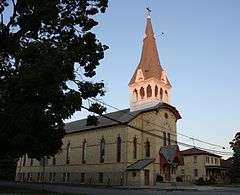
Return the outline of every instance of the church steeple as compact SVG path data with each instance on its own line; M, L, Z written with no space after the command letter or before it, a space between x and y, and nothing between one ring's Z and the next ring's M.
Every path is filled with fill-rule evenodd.
M132 111L147 108L145 107L153 106L160 102L170 103L170 93L171 85L167 77L166 73L163 69L161 65L159 57L155 38L151 20L150 13L147 17L147 21L146 26L143 43L142 51L140 61L129 83L130 99L130 108Z

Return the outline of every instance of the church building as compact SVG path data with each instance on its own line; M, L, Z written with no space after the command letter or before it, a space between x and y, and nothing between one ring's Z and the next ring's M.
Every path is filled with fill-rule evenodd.
M128 85L129 89L129 108L109 113L99 117L99 123L95 126L87 126L86 118L65 124L66 135L63 139L63 143L61 151L53 157L49 159L45 158L40 161L28 158L26 154L18 161L16 173L16 181L23 182L69 183L74 184L111 185L142 186L154 185L159 181L175 181L176 177L176 170L177 166L180 161L179 155L179 149L177 145L177 122L181 117L177 109L171 105L171 84L164 69L161 64L158 52L150 15L147 18L140 61Z

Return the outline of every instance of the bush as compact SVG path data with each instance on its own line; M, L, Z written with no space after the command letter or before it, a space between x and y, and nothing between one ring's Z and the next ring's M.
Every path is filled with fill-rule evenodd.
M206 185L208 183L201 177L195 181L195 184L198 185Z
M157 175L156 180L156 182L163 182L163 177L161 175Z
M176 177L176 182L183 182L183 179L179 176Z
M208 181L209 184L215 184L216 183L216 179L214 177L210 177L210 179Z

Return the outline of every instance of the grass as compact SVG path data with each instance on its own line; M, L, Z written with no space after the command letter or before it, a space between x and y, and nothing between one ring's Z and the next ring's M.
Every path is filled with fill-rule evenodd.
M21 188L5 187L0 187L0 195L75 195L77 194L67 193L50 192L45 191L37 190L36 190ZM81 195L83 195L82 193Z

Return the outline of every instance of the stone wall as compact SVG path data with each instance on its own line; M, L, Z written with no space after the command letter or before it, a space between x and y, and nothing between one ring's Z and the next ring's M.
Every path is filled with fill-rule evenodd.
M150 168L150 185L155 185L156 174L161 174L159 164L159 150L163 145L163 141L161 138L151 135L145 133L125 125L115 125L115 126L96 129L68 134L64 137L61 151L55 156L56 162L54 166L52 157L46 161L45 166L41 165L38 160L33 160L33 164L31 166L31 160L27 158L24 167L23 162L23 158L18 161L16 180L22 180L24 173L25 180L37 182L41 182L40 176L45 171L45 182L69 183L77 183L113 185L129 185L137 183L143 184L144 178L143 173L136 173L139 175L136 178L130 179L129 173L126 172L126 167L140 159L151 158L156 159ZM136 117L130 124L145 131L153 133L159 136L163 136L163 131L168 132L172 134L176 134L176 118L168 109L161 109L160 110L143 113ZM103 137L105 141L105 156L103 164L100 161L100 142ZM121 136L121 157L120 162L117 162L117 138ZM137 157L134 159L133 152L133 140L136 136L137 140ZM83 141L86 140L86 149L85 162L82 162ZM150 156L146 157L146 148L145 146L147 139L150 143ZM67 146L70 142L69 157L69 161L67 164ZM171 135L171 144L175 144L176 136ZM80 180L84 173L84 182ZM133 180L138 180L137 182Z

